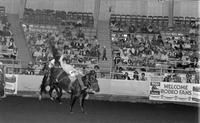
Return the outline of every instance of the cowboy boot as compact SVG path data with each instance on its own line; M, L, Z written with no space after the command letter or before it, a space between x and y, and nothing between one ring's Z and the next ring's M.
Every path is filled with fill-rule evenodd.
M88 93L95 94L96 92L91 88L89 88L88 91Z

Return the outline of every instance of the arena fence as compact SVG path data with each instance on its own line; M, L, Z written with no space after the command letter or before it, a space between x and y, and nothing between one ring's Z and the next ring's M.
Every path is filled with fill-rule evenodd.
M118 65L118 67L123 67L131 69L129 70L122 70L124 71L120 73L116 72L112 69L111 68L109 72L100 72L102 71L100 70L105 68L98 68L100 69L96 72L100 75L97 77L101 78L105 75L106 75L113 79L115 74L119 74L123 75L126 72L131 73L130 76L132 76L132 74L135 70L140 71L140 73L144 72L147 73L151 73L155 75L153 76L158 76L162 75L166 73L170 73L185 74L189 72L191 74L198 74L199 72L199 68L181 69L174 69L165 67L165 66L158 62L159 63L154 63L158 65L154 67L143 66L141 67L142 66L124 65ZM5 66L6 64L6 73L11 74L29 74L31 73L25 73L25 71L29 70L34 72L32 74L39 75L43 74L42 69L42 68L33 69L27 68L22 67L22 63L26 62L21 60L7 59L0 59L0 63L1 61ZM90 69L94 69L95 66L98 66L98 60L93 63L94 64L80 63L74 63L72 64L80 68L81 68L85 67L87 70L87 67L90 71ZM39 61L32 64L41 64L46 63L45 61ZM93 56L92 58L94 58ZM168 63L167 61L166 63ZM26 64L28 64L27 62ZM36 74L35 72L36 70ZM180 61L179 62L180 64Z

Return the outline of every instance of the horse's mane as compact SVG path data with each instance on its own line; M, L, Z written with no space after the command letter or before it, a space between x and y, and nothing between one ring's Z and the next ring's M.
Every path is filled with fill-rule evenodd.
M47 84L48 74L45 74L42 80L42 84L40 85L40 89L44 91L46 94L46 89L45 88Z

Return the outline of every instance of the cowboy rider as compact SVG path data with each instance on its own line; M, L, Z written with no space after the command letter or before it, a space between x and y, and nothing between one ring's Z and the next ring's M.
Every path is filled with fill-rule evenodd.
M87 86L86 88L82 80L82 78L83 74L72 66L73 65L70 65L71 60L69 59L71 58L68 58L64 57L64 54L62 54L59 60L61 68L68 74L71 81L69 85L68 92L71 92L71 87L73 83L73 81L74 83L77 78L80 85L82 90L88 89L87 88ZM58 80L60 76L63 72L61 72L57 75L56 80Z

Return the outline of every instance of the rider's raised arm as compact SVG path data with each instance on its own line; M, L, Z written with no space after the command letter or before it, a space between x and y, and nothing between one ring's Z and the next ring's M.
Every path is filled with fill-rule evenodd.
M63 63L64 54L62 54L59 60L60 64L64 64Z

